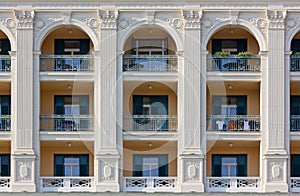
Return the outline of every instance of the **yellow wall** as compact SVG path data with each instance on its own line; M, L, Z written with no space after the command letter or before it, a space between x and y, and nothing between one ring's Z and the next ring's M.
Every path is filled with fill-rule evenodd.
M234 28L226 28L219 31L214 34L208 43L207 48L208 51L212 52L212 43L211 39L247 39L247 45L248 49L246 49L254 54L258 54L259 52L259 46L255 38L248 32L247 31L240 28L236 28L236 27ZM230 33L230 29L233 29L233 34Z
M247 173L249 177L253 176L251 177L259 176L259 162L260 156L259 147L243 147L239 146L235 147L236 146L231 147L227 146L229 147L219 146L221 147L214 147L211 149L209 151L206 156L206 162L207 160L206 167L207 176L211 176L212 168L211 169L212 163L212 154L247 154Z
M0 39L6 39L7 37L5 33L1 31L0 32Z
M49 55L53 55L54 53L54 39L77 39L84 38L88 39L89 38L87 35L87 34L80 30L75 27L71 27L72 31L71 35L68 31L71 28L67 27L62 27L52 32L47 36L42 45L41 50L42 55L46 55L45 54ZM94 48L93 47L93 45L91 41L90 42L90 49Z
M155 148L155 141L153 141L153 146L151 147L145 145L143 146L138 146L138 143L136 147L129 147L125 144L123 148L123 166L124 164L123 175L126 176L132 176L133 162L133 155L136 154L168 154L168 163L169 161L168 168L168 172L169 176L177 176L177 145L173 145L168 143L163 144L165 145L157 146ZM147 144L148 141L138 141L138 142ZM129 142L131 141L127 141L127 143Z
M228 91L226 92L226 96L239 95L246 95L247 97L247 114L250 115L259 115L260 113L260 94L259 90L249 90L245 89L245 90L232 91ZM207 92L207 114L210 115L212 111L211 112L212 100L212 96L208 90ZM225 94L221 92L219 93L215 93L212 95L223 95Z
M79 91L81 92L75 92L71 90L42 90L41 93L41 114L54 114L54 95L89 95L89 108L90 114L93 114L94 112L94 100L93 91L83 89Z
M1 142L0 147L0 154L10 154L11 153L11 149L10 142L6 141L2 141L4 142Z
M54 154L89 154L89 175L92 176L94 175L94 159L93 152L89 151L89 149L84 145L68 147L56 146L54 141L52 146L42 146L41 148L40 155L41 171L40 175L43 176L54 176Z

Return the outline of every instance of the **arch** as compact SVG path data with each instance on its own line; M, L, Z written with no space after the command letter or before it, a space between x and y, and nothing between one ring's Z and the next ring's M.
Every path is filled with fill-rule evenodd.
M48 26L46 26L45 30L44 28L38 36L34 44L34 50L36 51L40 51L41 49L42 44L45 38L54 30L62 26L67 24L64 24L63 20L60 20L56 22ZM99 49L98 39L95 33L91 28L80 21L72 19L69 25L72 25L77 27L81 30L87 34L92 41L94 46L94 51L98 51Z
M299 25L291 31L290 30L289 34L287 34L285 41L285 46L286 46L285 50L288 51L292 50L291 49L291 43L296 34L300 31L300 25Z
M17 49L16 41L14 36L10 30L5 26L1 23L0 24L0 28L3 33L7 36L10 42L11 46L11 51L16 51Z
M260 30L252 24L248 22L243 20L239 20L237 24L237 26L241 26L246 28L246 30L252 34L254 36L258 43L260 51L264 51L267 49L266 44L264 37L264 36ZM203 39L202 43L205 48L204 50L206 50L206 47L211 37L219 30L223 27L230 25L233 25L230 19L226 21L224 21L212 27L214 28L210 29Z
M125 33L121 33L119 38L118 45L117 47L118 51L123 51L123 48L129 36L137 30L142 28L147 25L149 25L146 19L130 26L125 30L122 31ZM175 43L178 52L179 51L183 51L183 46L181 37L177 31L173 28L170 26L168 26L160 21L154 21L153 25L166 32L172 37Z

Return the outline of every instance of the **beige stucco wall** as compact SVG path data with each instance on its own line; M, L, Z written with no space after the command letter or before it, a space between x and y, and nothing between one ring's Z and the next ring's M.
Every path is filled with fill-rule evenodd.
M125 143L124 141L123 154L123 167L124 165L123 174L125 176L132 176L133 162L133 155L136 154L168 154L168 172L169 176L177 176L177 146L175 142L150 141L152 142L152 147L149 147L148 144L149 141L126 141Z
M55 141L53 141L53 143L50 147L49 145L45 146L41 145L40 158L40 164L41 169L40 176L53 176L54 174L54 154L75 154L73 155L80 154L89 154L89 175L92 176L94 175L94 157L93 152L92 152L83 144L70 147L67 146L67 140L65 146L61 146L61 144L56 145Z
M211 176L212 168L211 169L212 163L212 154L247 154L247 173L249 177L254 176L252 177L259 176L259 166L260 154L259 147L247 147L247 143L246 141L244 146L238 146L228 147L230 146L224 147L225 146L212 147L209 151L206 156L206 172L207 176Z

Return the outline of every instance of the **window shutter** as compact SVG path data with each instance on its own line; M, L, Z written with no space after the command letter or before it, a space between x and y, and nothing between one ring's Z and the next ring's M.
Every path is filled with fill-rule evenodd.
M247 50L247 39L238 39L237 42L237 50L238 54L240 52L246 52Z
M133 155L133 171L132 175L135 177L141 177L142 175L142 157L143 159L142 155Z
M212 155L212 176L215 177L220 177L221 175L221 155Z
M9 51L11 51L11 47L10 42L8 39L1 39L2 48L1 49L1 55L9 55Z
M80 114L87 115L89 114L89 96L87 95L81 95L80 98Z
M79 155L80 172L80 176L89 176L89 155Z
M55 95L54 98L54 113L57 114L64 114L64 100L65 96L61 95Z
M143 113L143 96L134 95L133 98L133 115L142 115Z
M212 53L213 55L217 52L222 50L222 40L220 39L213 39L212 42Z
M237 115L246 115L247 113L247 97L245 96L237 96Z
M212 96L212 114L215 115L221 115L221 102L222 96Z
M291 177L300 177L300 154L294 154L292 155L291 156Z
M300 96L291 96L290 100L291 98L290 109L291 115L299 115L300 113L299 109L300 107Z
M158 156L159 160L159 175L160 177L164 177L168 176L168 155L160 155Z
M1 155L1 176L10 176L10 155Z
M1 98L1 115L10 115L11 113L11 96L9 95L2 95Z
M294 54L296 52L300 52L300 39L293 39L291 43L291 50L293 53Z
M64 173L64 155L54 155L54 176L62 176L66 175Z
M243 177L247 176L247 155L237 155L237 176Z
M54 54L57 55L63 55L64 53L64 39L55 39L55 49Z
M81 55L85 55L89 53L90 49L90 40L88 39L80 39L80 53Z

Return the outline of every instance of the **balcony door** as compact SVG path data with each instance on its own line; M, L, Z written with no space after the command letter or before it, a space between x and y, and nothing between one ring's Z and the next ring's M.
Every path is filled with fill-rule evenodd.
M133 176L140 177L155 177L168 176L168 155L133 155Z
M228 177L247 176L247 155L233 155L219 154L215 154L213 155L212 156L212 176L215 177Z
M0 154L0 177L3 177L10 176L10 155L8 154Z
M75 176L79 177L80 176L89 176L89 155L87 154L73 154L65 155L59 154L55 154L54 157L54 176L63 176L68 177Z
M7 39L0 39L0 55L9 55L9 51L11 50L11 46L9 40ZM7 59L1 59L0 57L0 70L10 70L11 64L10 66L10 61L7 61Z
M11 96L9 95L0 95L0 116L1 114L0 123L0 131L8 131L12 128L11 127L10 117L6 116L11 114Z

